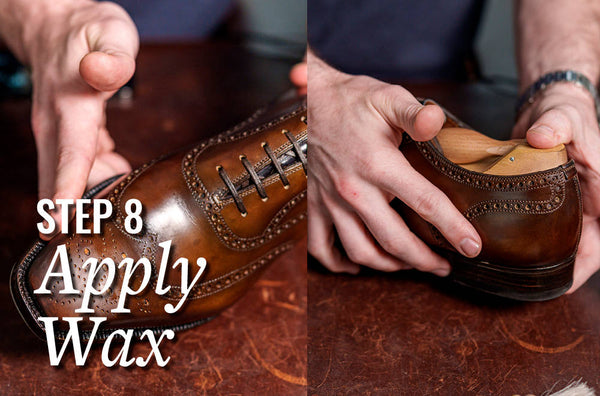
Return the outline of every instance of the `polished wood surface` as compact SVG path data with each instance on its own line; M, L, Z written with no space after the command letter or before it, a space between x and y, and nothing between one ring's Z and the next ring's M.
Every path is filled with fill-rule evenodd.
M575 293L548 302L530 303L511 302L479 295L448 283L431 275L409 271L390 274L363 270L358 276L330 274L317 263L309 259L308 294L308 368L309 394L454 395L489 395L540 394L551 389L558 390L574 380L583 380L598 392L600 387L600 274L596 275ZM407 87L417 95L434 99L476 130L488 133L496 139L508 139L513 121L514 98L486 85L414 84ZM540 229L540 239L545 237Z
M163 341L161 351L172 359L166 369L158 368L153 361L150 368L107 369L101 364L99 348L94 349L85 368L75 366L72 353L68 353L61 367L50 367L45 343L37 339L27 328L11 301L8 284L10 269L35 239L37 181L35 147L29 124L30 101L26 100L0 101L0 124L3 140L0 150L0 167L5 180L0 186L3 203L0 215L0 256L2 260L0 290L0 394L204 394L306 394L306 243L301 244L272 264L263 277L238 303L207 324L178 334L174 342ZM143 46L139 54L134 99L130 101L112 100L108 106L108 127L115 139L118 149L135 167L157 156L190 144L230 127L289 88L288 74L291 63L254 56L237 46L225 43L206 43L194 45L167 45ZM151 348L146 343L134 345L133 356L146 356Z

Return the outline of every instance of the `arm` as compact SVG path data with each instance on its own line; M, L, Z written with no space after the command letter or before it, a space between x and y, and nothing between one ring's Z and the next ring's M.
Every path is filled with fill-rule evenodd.
M584 74L597 85L600 74L600 43L598 39L600 35L600 3L596 1L526 0L519 0L517 4L516 14L517 20L517 39L518 51L517 55L520 79L520 90L521 92L543 74L557 70L571 68Z
M20 60L31 68L33 86L32 127L38 151L39 198L74 199L80 198L88 183L93 184L109 176L129 170L129 165L125 159L114 152L114 144L105 127L105 101L133 75L138 47L138 38L135 26L125 11L115 4L106 2L99 3L87 0L3 0L0 4L0 34L8 46Z
M520 114L512 134L521 137L525 136L533 147L548 148L562 143L566 144L569 155L576 163L582 187L584 216L584 226L575 268L573 291L586 281L600 266L600 188L600 131L592 97L587 91L571 83L555 83L535 96L535 101ZM541 76L551 71L571 69L584 74L597 86L600 76L600 3L596 1L522 0L517 2L516 17L517 21L518 61L520 76L520 91L524 90Z
M444 114L438 106L423 106L406 90L400 86L387 84L367 76L353 76L338 71L328 65L309 50L308 55L309 82L308 86L309 104L310 163L308 186L309 235L308 248L311 254L332 271L358 272L359 264L386 271L415 268L442 276L448 275L450 268L448 262L436 254L411 232L398 214L390 207L389 202L396 196L434 225L462 254L473 257L480 253L481 241L476 231L444 194L411 167L398 149L403 129L415 140L429 140L438 133L444 122ZM335 230L349 258L342 255L334 246Z

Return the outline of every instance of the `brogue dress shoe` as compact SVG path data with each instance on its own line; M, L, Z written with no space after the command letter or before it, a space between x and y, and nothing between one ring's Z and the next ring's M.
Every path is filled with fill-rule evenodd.
M237 301L258 278L267 266L306 234L306 171L307 127L305 98L293 98L280 101L272 106L261 110L239 125L189 149L151 161L127 175L109 180L88 192L85 196L109 199L113 206L113 216L102 223L102 233L88 235L58 234L48 242L37 241L23 259L14 266L11 278L11 292L18 309L30 328L39 336L45 339L44 327L39 317L81 317L99 316L108 318L95 338L104 339L115 329L134 329L138 335L147 329L158 331L166 329L181 330L203 323ZM151 284L139 294L129 296L126 302L130 314L114 313L124 276L124 268L118 269L112 284L103 295L93 296L90 305L94 312L89 314L78 314L74 310L81 306L82 295L58 294L64 287L62 278L52 277L48 283L49 294L32 294L40 286L58 246L66 245L74 288L80 291L85 289L88 273L83 264L90 257L110 257L117 263L127 256L136 260L146 256L152 264ZM164 307L181 299L182 268L172 269L173 258L186 257L193 264L198 257L206 258L206 267L181 309L173 314L166 313ZM126 202L132 198L140 200L143 206L142 216L144 227L140 234L129 234L124 227ZM157 244L171 240L169 264L166 268L164 287L171 286L165 295L157 295L154 288L163 251ZM89 338L93 323L83 320L80 325L82 339ZM55 333L57 339L65 339L68 328L65 322L60 322ZM107 278L106 273L98 272L96 289L100 290ZM142 283L141 271L133 273L133 285ZM190 280L200 269L191 265Z
M421 218L410 208L398 200L392 201L392 205L402 216L411 230L452 265L451 278L461 284L489 293L513 299L537 301L555 298L567 291L572 283L573 268L582 226L582 209L580 188L574 162L568 160L564 146L546 150L537 150L520 141L499 142L482 150L482 140L489 139L473 131L446 111L447 120L437 139L418 143L404 133L400 150L414 168L447 195L460 212L470 221L482 239L481 253L476 258L468 258L458 253L435 227Z

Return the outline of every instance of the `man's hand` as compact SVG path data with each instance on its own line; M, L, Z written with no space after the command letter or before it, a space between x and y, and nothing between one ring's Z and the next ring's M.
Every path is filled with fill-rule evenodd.
M135 59L138 49L138 35L134 24L126 12L116 4L106 2L59 0L51 2L37 1L8 0L0 18L10 20L1 33L17 56L31 68L33 85L32 127L38 152L39 198L74 199L80 198L88 184L92 185L110 176L131 170L128 162L114 151L114 143L105 127L105 104L107 99L132 77L135 67ZM60 224L58 214L55 220Z
M407 91L399 86L390 85L368 77L347 75L334 70L309 52L308 61L310 81L309 86L310 172L308 186L309 222L309 252L331 271L357 273L360 264L385 271L415 268L444 276L449 273L450 267L447 261L434 253L409 230L399 215L390 207L389 202L396 196L437 228L463 255L473 257L480 253L481 240L473 227L460 213L443 193L412 168L398 149L402 131L406 131L415 140L422 141L431 139L438 133L444 122L444 114L438 106L423 106ZM349 258L344 257L334 246L335 229Z
M535 102L522 113L513 131L513 137L519 138L526 137L529 144L538 148L550 148L562 143L566 145L569 157L575 161L581 185L584 215L584 222L580 245L575 264L573 285L569 292L573 292L600 268L600 155L600 133L593 100L590 94L581 88L569 83L561 83L552 86L541 92Z
M297 64L291 69L290 74L290 78L291 82L295 85L300 95L305 95L307 92L307 87L308 81L307 70L306 57L303 62Z

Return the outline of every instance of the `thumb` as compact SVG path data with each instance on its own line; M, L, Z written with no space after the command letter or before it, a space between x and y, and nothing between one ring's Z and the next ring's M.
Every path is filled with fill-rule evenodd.
M571 142L573 133L571 122L567 116L561 111L557 109L552 109L543 113L533 124L527 131L526 136L528 143L533 147L541 149L554 147L560 144L567 144Z
M442 127L445 120L445 115L439 106L435 105L422 105L410 92L399 86L391 85L379 92L373 99L373 105L386 120L389 124L405 131L415 140L420 141L424 141L429 140L435 137Z
M134 59L127 55L122 53L114 53L110 54L99 51L95 51L87 54L81 59L79 70L84 81L96 90L109 92L117 90L125 84L133 75L135 68L135 63Z
M114 18L89 28L87 32L88 43L91 51L82 58L79 65L79 71L84 81L97 90L102 91L115 91L125 84L133 76L135 69L135 59L139 45L139 40L136 28L130 19L121 17L120 19Z

